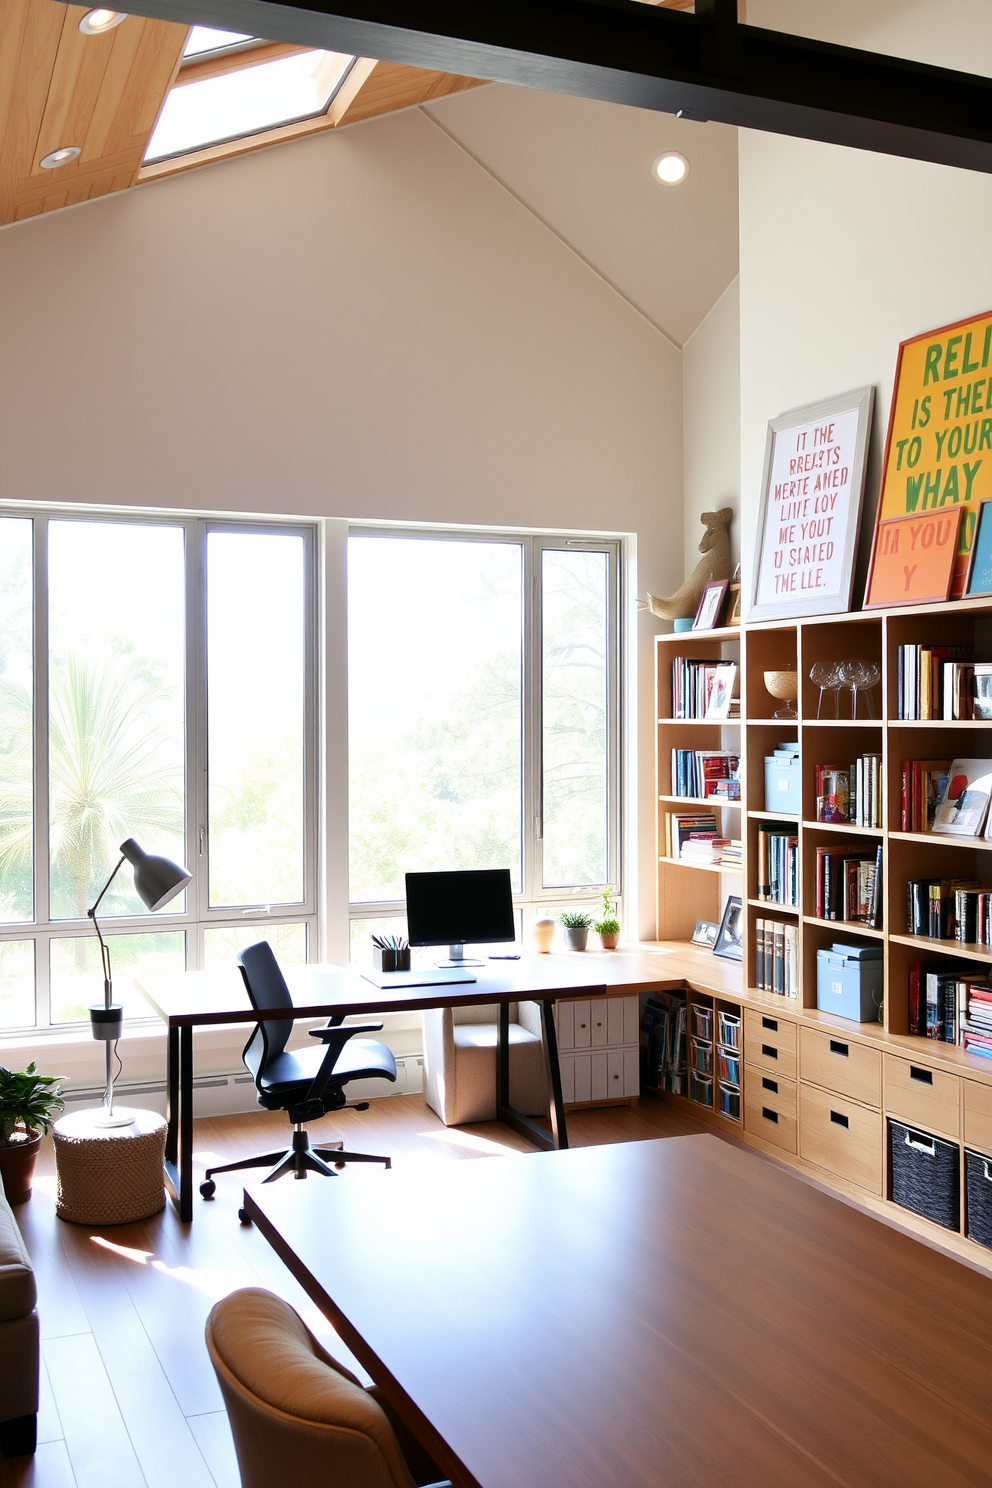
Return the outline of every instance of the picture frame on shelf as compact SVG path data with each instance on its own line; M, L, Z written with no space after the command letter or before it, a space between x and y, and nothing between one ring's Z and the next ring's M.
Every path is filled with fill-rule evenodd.
M850 609L857 544L865 481L867 452L874 401L874 387L867 386L787 412L769 421L762 480L747 618L748 622L846 612Z
M741 582L734 582L730 585L727 617L724 623L729 627L741 627Z
M729 719L738 673L738 664L734 662L725 662L714 666L712 683L703 716L705 720L723 722Z
M950 596L958 563L959 532L965 514L959 506L905 517L879 524L876 529L865 601L865 609L896 605L945 602Z
M976 521L974 538L971 549L966 589L967 597L992 594L992 499L981 503Z
M729 580L707 582L703 590L692 627L693 631L717 629L719 625L729 586Z
M743 961L743 942L744 920L742 900L740 896L729 895L726 902L715 942L713 948L713 954L729 960Z
M691 944L712 950L715 945L720 926L715 922L703 920L698 920L691 938Z

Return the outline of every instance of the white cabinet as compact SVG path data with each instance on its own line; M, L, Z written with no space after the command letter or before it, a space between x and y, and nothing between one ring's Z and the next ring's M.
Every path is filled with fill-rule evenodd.
M557 1001L555 1008L563 1098L566 1104L604 1104L615 1100L629 1101L639 1095L639 997L629 996Z

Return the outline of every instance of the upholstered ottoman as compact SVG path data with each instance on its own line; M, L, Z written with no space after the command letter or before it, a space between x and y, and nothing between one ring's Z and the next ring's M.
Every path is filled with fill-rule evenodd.
M59 1119L53 1129L57 1174L56 1212L62 1220L89 1225L112 1225L138 1221L159 1212L165 1205L164 1172L166 1121L152 1111L133 1110L134 1122L128 1126L96 1128L88 1112L77 1112Z
M30 1261L11 1209L0 1186L0 1457L12 1457L31 1453L35 1451L39 1368L39 1337L35 1281Z

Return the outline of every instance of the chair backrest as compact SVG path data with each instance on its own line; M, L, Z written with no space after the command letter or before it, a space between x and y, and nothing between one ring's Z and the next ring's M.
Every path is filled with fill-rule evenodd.
M252 1006L259 1010L293 1008L292 998L269 942L264 941L244 948L236 957ZM293 1028L293 1020L287 1019L260 1021L246 1046L243 1055L246 1064L257 1079L265 1073L270 1061L283 1052Z
M227 1408L244 1488L414 1488L414 1481L385 1412L357 1380L323 1350L294 1310L272 1293L254 1287L232 1293L214 1306L206 1325L206 1343Z

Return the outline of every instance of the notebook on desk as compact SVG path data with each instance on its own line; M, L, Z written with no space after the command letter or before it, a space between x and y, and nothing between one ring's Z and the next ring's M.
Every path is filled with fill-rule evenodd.
M478 978L469 970L458 968L447 968L427 967L408 971L390 972L380 972L372 968L361 967L361 976L381 989L442 985L456 983L474 983Z

